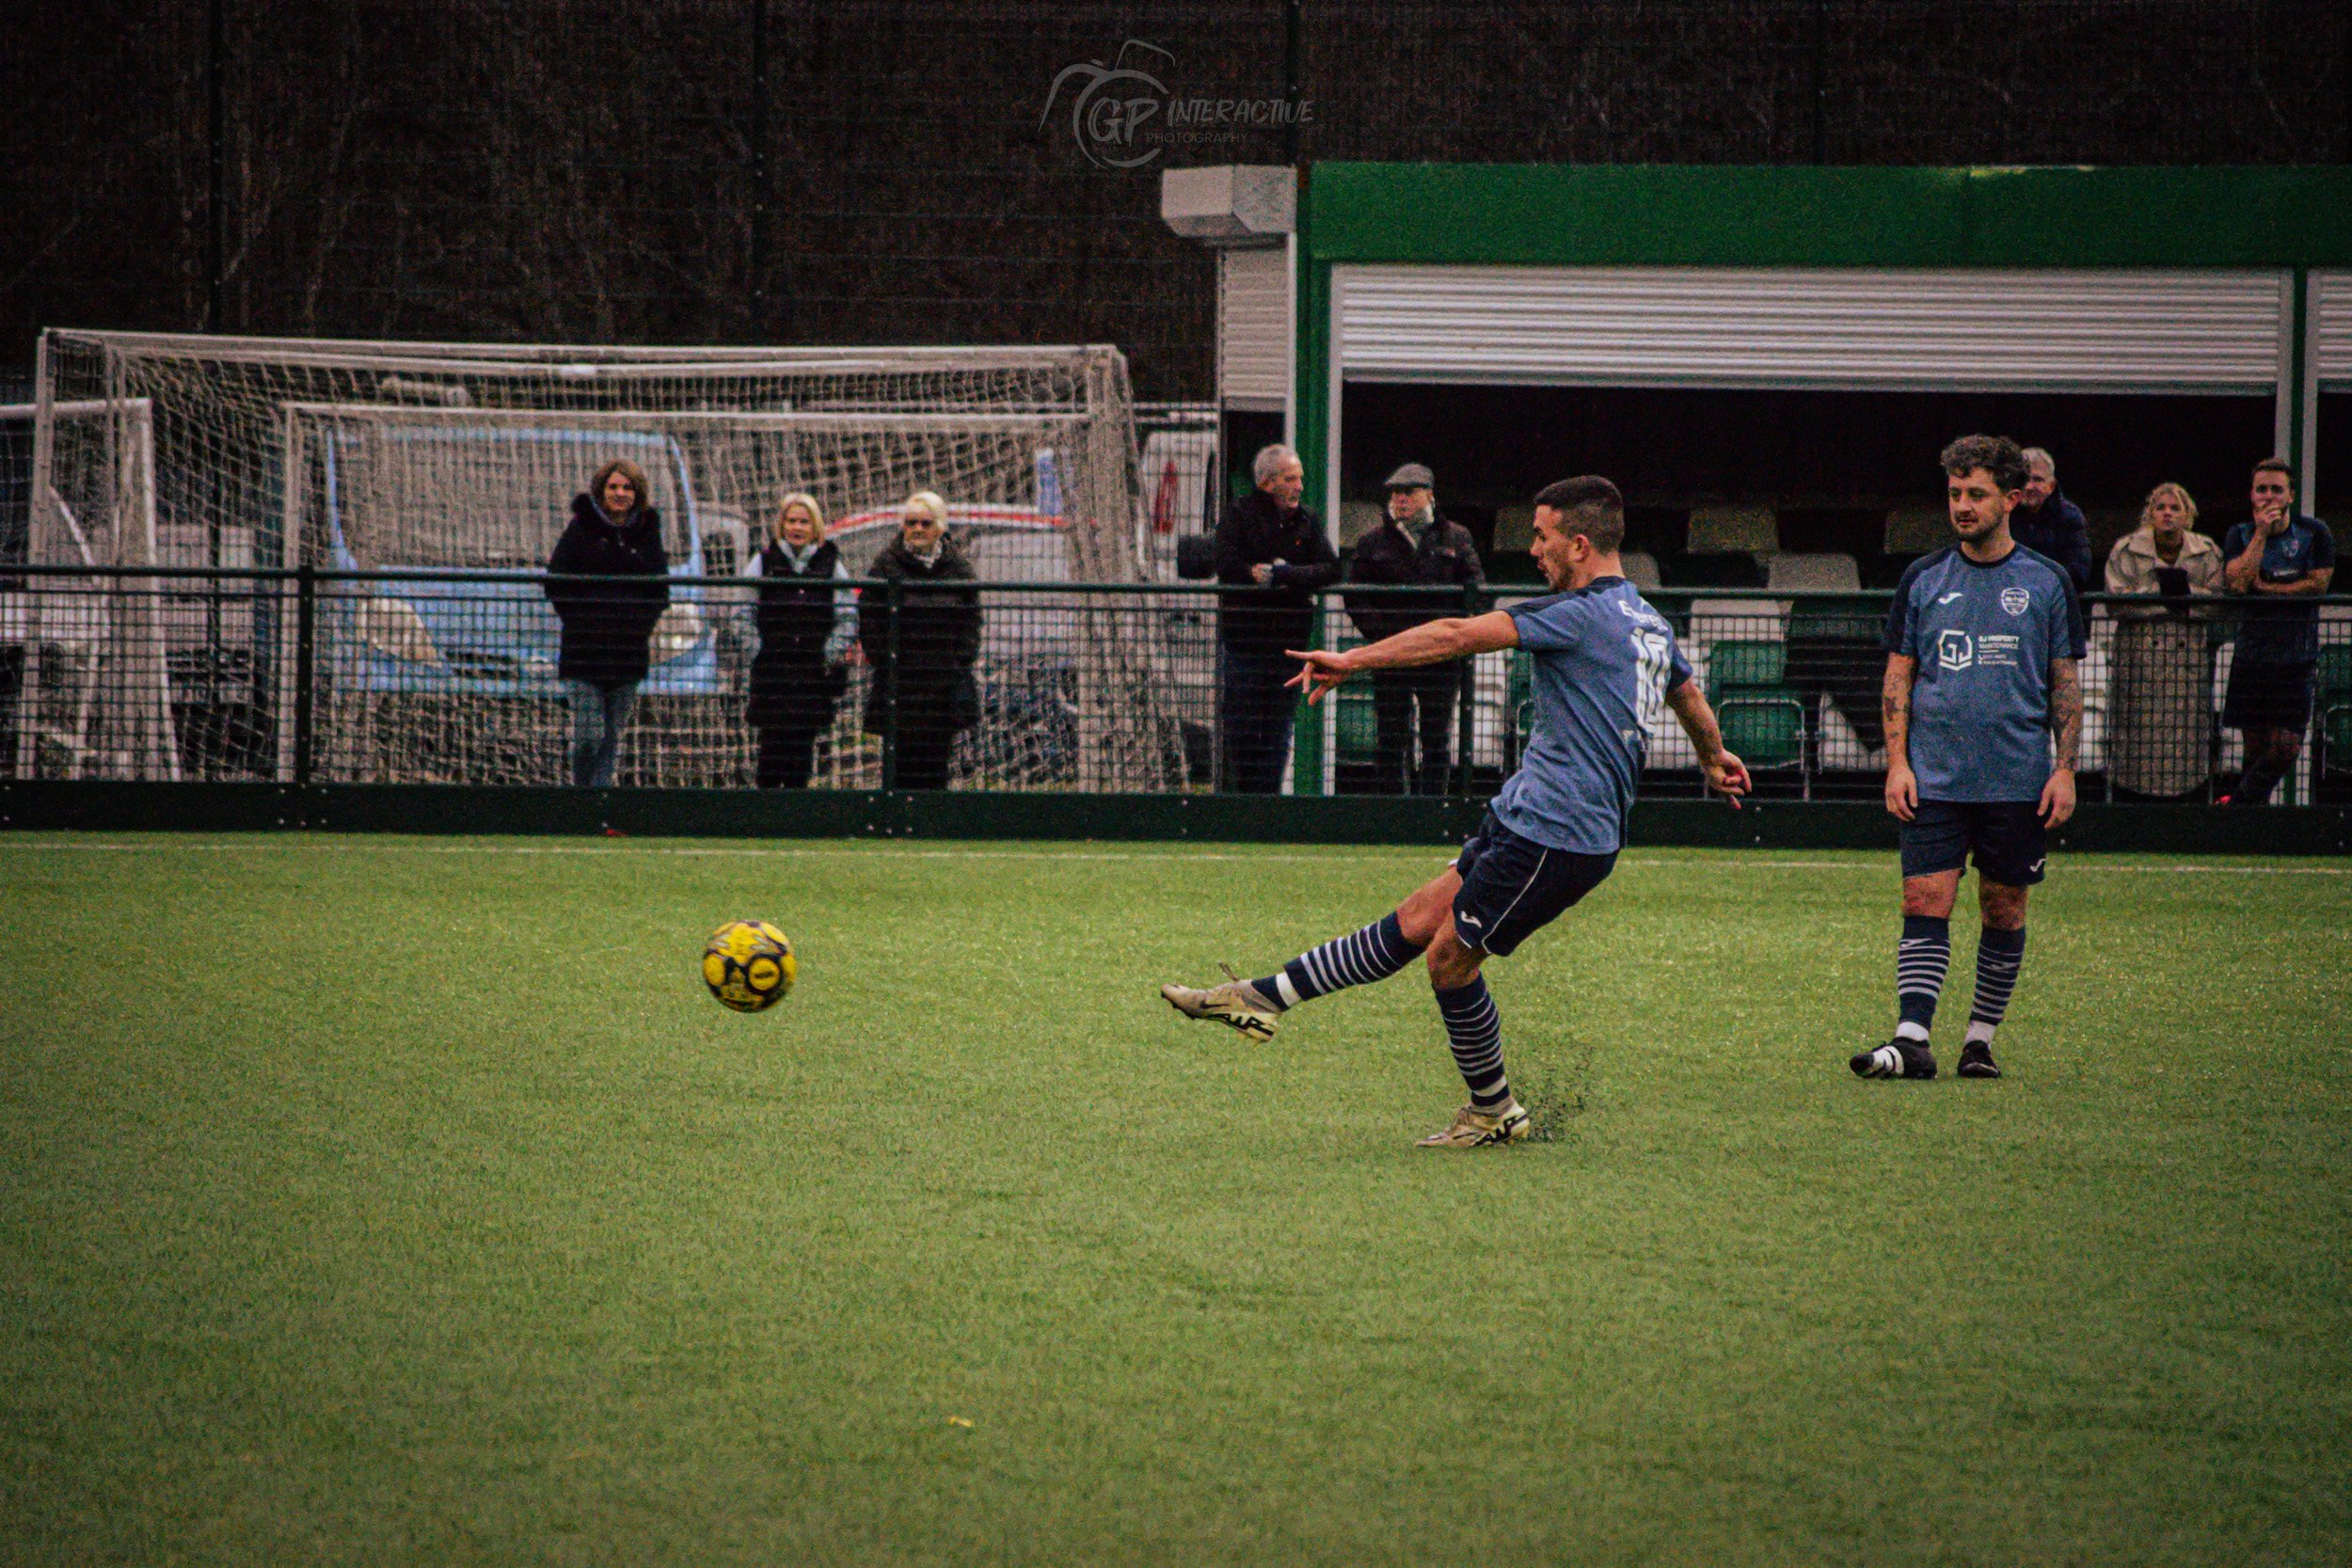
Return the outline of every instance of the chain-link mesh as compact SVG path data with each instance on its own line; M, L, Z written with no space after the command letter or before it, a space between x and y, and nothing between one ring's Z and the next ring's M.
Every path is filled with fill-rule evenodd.
M405 574L320 598L321 635L306 643L286 622L227 592L154 600L96 578L84 598L104 687L164 695L167 677L234 711L272 712L278 748L301 649L330 659L320 753L373 777L529 783L537 748L504 738L573 679L639 682L648 720L667 726L670 773L718 782L735 768L732 671L756 589L742 580L786 493L815 494L846 571L866 574L898 532L899 503L919 490L945 495L949 531L979 578L1041 584L1136 582L1166 544L1141 493L1124 362L1112 349L828 351L530 349L262 341L53 332L47 337L36 444L31 558L40 565L279 567ZM1047 592L1011 616L1055 641L1073 746L1032 756L1020 744L1059 745L1034 725L998 725L976 777L1002 785L1060 777L1099 789L1155 788L1176 721L1165 696L1168 650L1145 627L1114 623L1094 600ZM545 569L593 475L616 459L642 473L675 583L618 670L567 655L557 594L494 575ZM158 776L162 744L152 736L106 749L138 776Z
M10 656L0 695L0 775L16 778L539 784L573 784L603 715L550 671L560 634L543 573L405 574L40 567L0 592L0 649ZM784 746L785 782L815 787L1165 792L1216 788L1221 777L1216 600L1235 591L1211 586L974 581L961 592L968 636L904 583L851 579L861 654L765 714L751 705L758 583L737 577L680 577L662 583L695 620L652 618L628 633L648 658L612 742L611 782L623 786L753 788ZM2316 660L2290 665L2237 657L2248 601L2222 596L2096 595L2089 606L2080 768L2086 799L2208 800L2231 789L2247 762L2247 721L2256 718L2299 740L2280 800L2352 800L2352 598L2315 602ZM1875 800L1886 761L1878 714L1885 593L1697 595L1650 592L1764 798ZM1352 682L1297 721L1335 793L1489 794L1518 763L1534 720L1527 655L1502 652L1426 672L1399 712L1400 683ZM1696 754L1670 714L1661 712L1648 736L1645 793L1697 793ZM1436 614L1510 604L1509 591L1397 591ZM1330 646L1358 642L1335 590L1321 617ZM215 678L253 663L262 680Z

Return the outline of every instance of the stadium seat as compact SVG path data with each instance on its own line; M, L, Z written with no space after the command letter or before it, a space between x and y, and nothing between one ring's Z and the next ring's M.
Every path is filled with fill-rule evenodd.
M1708 645L1708 683L1710 694L1725 691L1749 691L1781 687L1786 677L1787 647L1781 641L1721 641Z
M1751 502L1695 507L1690 515L1687 552L1693 555L1742 553L1762 557L1779 551L1778 518L1774 508Z
M1885 553L1895 555L1918 555L1951 545L1954 541L1947 507L1939 504L1899 507L1889 512L1885 523L1883 547Z
M1785 600L1701 598L1690 603L1691 637L1694 643L1721 639L1740 641L1786 640L1789 604Z
M1861 587L1857 563L1852 556L1842 554L1781 552L1765 557L1766 586L1775 590L1795 590L1856 591Z
M1784 690L1775 693L1762 690L1726 696L1714 704L1725 745L1751 768L1779 768L1802 765L1804 750L1804 704L1794 693Z
M2321 647L2314 683L2314 701L2321 744L2319 763L2324 771L2352 770L2352 642L2324 642Z
M1376 713L1368 684L1359 682L1342 687L1334 695L1334 743L1338 761L1368 764L1377 756Z
M1756 557L1745 552L1726 554L1677 554L1661 562L1661 574L1669 586L1703 589L1760 588L1765 586L1763 571Z

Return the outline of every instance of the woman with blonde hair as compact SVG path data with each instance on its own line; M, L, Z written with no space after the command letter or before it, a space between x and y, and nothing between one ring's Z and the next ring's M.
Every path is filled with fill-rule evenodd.
M813 495L797 491L784 496L771 525L770 542L745 569L758 580L755 620L760 647L750 671L747 720L757 736L756 785L760 788L805 788L813 772L816 738L832 728L837 703L846 686L846 660L856 628L855 594L842 584L849 577L836 546L827 541L824 513Z
M2224 564L2218 545L2193 530L2198 506L2182 485L2165 482L2149 492L2137 530L2117 541L2106 561L2104 578L2110 594L2156 596L2153 602L2110 606L2116 627L2108 707L2107 756L2110 784L2118 791L2143 798L2177 798L2202 786L2211 770L2212 656L2205 622L2189 601L2222 592Z

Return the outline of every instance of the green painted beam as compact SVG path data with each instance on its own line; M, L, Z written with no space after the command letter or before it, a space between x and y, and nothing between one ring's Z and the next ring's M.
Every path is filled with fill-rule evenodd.
M1312 262L1601 265L2100 267L2223 268L2352 265L2352 167L1881 167L1323 164L1312 166L1300 214L1304 260Z

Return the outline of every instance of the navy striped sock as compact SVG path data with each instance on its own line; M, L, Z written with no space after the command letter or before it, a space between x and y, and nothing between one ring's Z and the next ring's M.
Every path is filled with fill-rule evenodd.
M2005 930L1988 927L1981 929L1977 958L1976 981L1968 1037L1989 1041L2002 1020L2018 980L2026 943L2026 929Z
M1482 974L1458 989L1435 990L1435 996L1447 1031L1453 1055L1470 1093L1472 1106L1486 1112L1511 1100L1511 1093L1502 1064L1500 1014Z
M1907 914L1898 953L1896 988L1899 1021L1898 1035L1923 1041L1927 1039L1950 961L1949 920Z
M1385 980L1407 966L1424 950L1406 940L1393 911L1376 923L1316 947L1288 963L1279 974L1252 982L1262 993L1291 1006L1347 987Z

